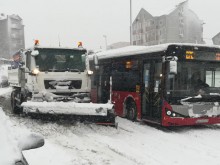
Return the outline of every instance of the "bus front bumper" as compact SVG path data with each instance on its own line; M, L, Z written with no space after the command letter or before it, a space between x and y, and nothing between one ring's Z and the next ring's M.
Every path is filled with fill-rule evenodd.
M182 126L199 125L207 125L216 124L220 124L220 116L214 117L208 117L192 118L188 118L176 117L172 117L164 116L162 122L162 126Z

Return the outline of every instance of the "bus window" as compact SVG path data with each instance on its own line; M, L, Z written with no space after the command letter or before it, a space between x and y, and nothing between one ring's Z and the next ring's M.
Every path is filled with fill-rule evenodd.
M220 68L216 68L216 70L207 70L206 73L206 83L211 87L220 87Z
M155 67L154 78L154 92L159 92L159 88L161 83L162 71L162 63L155 63Z
M180 62L182 63L178 63L178 71L177 75L169 75L168 78L167 89L168 87L167 93L169 94L171 93L173 97L183 97L194 96L200 94L204 94L209 91L213 89L208 88L211 87L220 87L220 69L217 64L213 63L208 63L204 62L203 64L199 63L191 62Z
M139 74L140 74L138 70L137 69L137 65L134 65L134 63L131 64L133 64L131 68L126 68L125 61L121 61L123 62L116 62L112 64L112 83L113 81L112 89L116 91L126 91L135 92L136 90L136 85L139 84Z

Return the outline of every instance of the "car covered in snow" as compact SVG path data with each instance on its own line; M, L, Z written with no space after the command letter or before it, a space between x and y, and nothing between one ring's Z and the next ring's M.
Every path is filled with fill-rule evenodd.
M9 86L8 79L8 65L0 65L0 87L5 87Z
M0 165L28 165L28 163L22 153L22 151L36 148L40 147L44 145L44 140L42 136L37 134L22 130L14 129L12 128L16 128L12 124L9 118L4 113L1 107L0 108L0 135L1 133L0 140Z
M9 86L8 80L7 76L2 75L1 77L0 75L0 87L5 87Z

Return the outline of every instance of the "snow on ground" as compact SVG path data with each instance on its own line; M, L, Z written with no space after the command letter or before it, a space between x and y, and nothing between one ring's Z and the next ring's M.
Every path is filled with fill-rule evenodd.
M33 148L37 147L36 144L40 144L37 142L41 142L41 144L43 144L43 140L41 135L32 134L31 132L26 129L23 129L14 125L17 125L13 123L8 116L6 116L4 112L0 106L0 135L1 133L0 140L0 164L3 165L10 165L14 164L19 161L22 160L22 150L25 149L32 147Z
M76 164L94 164L101 165L106 164L119 165L123 164L134 165L144 165L148 164L155 165L165 165L176 164L180 165L191 164L196 164L205 165L209 163L212 164L218 164L220 161L219 152L220 142L219 144L220 127L193 127L195 128L187 127L174 131L165 131L152 127L138 123L134 123L122 118L117 118L119 125L119 129L94 125L85 125L79 123L73 126L68 126L48 123L39 125L36 123L32 122L33 125L29 125L28 128L32 129L36 132L41 132L47 140L45 146L36 150L28 151L25 154L26 158L29 160L30 164L53 164L57 165L61 163L69 165Z
M219 141L220 133L220 125L205 127L207 126L191 127L183 127L172 130L168 130L150 126L137 122L132 122L118 117L116 120L120 124L118 129L111 127L101 126L93 124L88 124L76 123L72 125L68 124L54 123L44 122L16 116L12 116L11 119L15 124L16 127L29 130L33 132L40 133L45 137L45 146L40 148L23 152L30 165L37 165L41 164L46 165L61 165L59 164L68 165L119 165L123 164L130 165L182 165L191 164L208 165L206 164L218 165L220 161L219 151L220 145Z

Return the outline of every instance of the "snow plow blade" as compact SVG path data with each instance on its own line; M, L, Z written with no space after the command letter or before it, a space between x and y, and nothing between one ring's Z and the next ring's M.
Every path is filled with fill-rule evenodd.
M115 122L115 116L113 106L113 104L102 104L86 103L64 102L33 102L29 101L31 102L25 102L21 105L23 108L23 113L27 114L29 116L36 118L44 119L49 120L66 120L71 121L90 122L102 125L117 126Z

